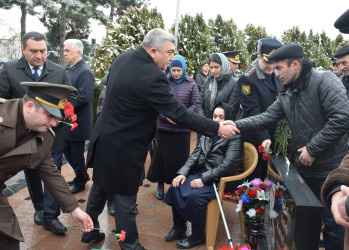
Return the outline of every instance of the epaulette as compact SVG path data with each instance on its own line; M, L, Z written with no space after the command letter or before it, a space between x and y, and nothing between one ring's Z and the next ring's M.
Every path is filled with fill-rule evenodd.
M249 77L257 70L253 67L251 66L249 66L245 71L243 74L244 76Z
M6 101L6 99L2 98L0 98L0 103L5 103Z
M52 133L50 134L54 135L52 136L55 137L55 133L50 126L48 130Z

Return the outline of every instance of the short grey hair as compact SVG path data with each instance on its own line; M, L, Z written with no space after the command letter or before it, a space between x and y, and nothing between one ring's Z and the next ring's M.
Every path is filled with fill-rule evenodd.
M64 41L64 45L68 44L72 44L72 46L75 50L80 51L82 57L84 48L82 41L81 43L81 40L75 39L68 39Z
M175 39L173 35L168 32L164 30L159 28L155 28L155 29L150 30L145 36L141 45L145 50L149 50L150 48L154 47L159 50L161 50L164 46L166 41L171 41L169 42L175 43Z

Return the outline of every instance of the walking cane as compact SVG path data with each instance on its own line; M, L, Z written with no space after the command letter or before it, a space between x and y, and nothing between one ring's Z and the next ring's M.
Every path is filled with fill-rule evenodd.
M217 200L217 202L219 206L223 221L226 232L230 246L231 247L233 248L235 246L233 246L231 237L229 231L226 221L224 213L219 196L217 190L216 185L213 181L213 185L215 193Z

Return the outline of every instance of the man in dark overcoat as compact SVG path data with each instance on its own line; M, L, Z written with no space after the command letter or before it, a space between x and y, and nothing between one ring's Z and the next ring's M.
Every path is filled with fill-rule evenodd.
M23 57L18 60L5 63L3 69L0 73L0 97L5 99L18 98L22 98L27 90L27 86L21 86L19 82L32 82L43 81L57 84L70 85L70 82L63 67L47 60L47 46L45 36L37 32L27 32L23 38ZM58 219L58 214L50 213L50 209L45 209L44 196L50 196L47 191L43 192L41 180L38 174L34 171L30 169L25 169L24 171L29 193L35 209L34 222L39 225L44 224L45 228L59 234L63 233L67 230ZM63 125L53 128L56 136L51 153L56 166L60 171L64 148ZM48 200L52 200L51 196Z
M73 97L71 103L74 107L74 111L77 116L77 121L78 127L72 132L69 127L65 126L65 147L64 154L70 164L73 168L76 176L73 180L67 183L72 185L70 190L74 194L85 190L85 185L89 178L86 168L84 155L85 149L85 140L89 140L92 132L93 124L93 101L95 85L95 80L93 72L82 57L83 55L83 45L81 41L76 39L69 39L64 42L64 53L65 59L68 64L67 73L73 87L77 88L77 92Z
M54 140L54 133L51 128L57 125L57 117L62 118L60 110L64 108L65 103L69 94L77 90L70 86L39 82L38 83L24 82L22 84L27 88L28 92L22 99L0 100L0 190L6 187L5 182L20 171L24 169L29 168L38 173L64 212L70 212L74 221L87 232L93 228L93 223L89 216L79 208L74 196L70 192L68 186L52 160L50 151ZM6 197L0 192L0 249L19 250L19 242L24 240L18 221Z
M251 131L262 130L277 123L281 119L286 118L290 126L292 137L292 145L289 160L293 163L302 179L319 199L322 185L330 172L338 167L341 161L348 151L349 107L349 102L346 96L346 91L340 80L332 72L319 70L312 68L312 63L304 58L304 51L302 45L290 43L280 48L271 54L268 59L274 62L276 75L283 83L283 87L279 92L278 99L264 112L258 115L236 121L236 125L244 134ZM296 221L294 233L296 249L314 249L314 242L319 242L322 220L325 226L322 232L326 249L343 249L344 228L336 224L330 211L324 208L322 217L318 209L307 208L308 213L301 207L297 207L296 214Z
M91 189L86 210L96 224L98 225L97 217L104 208L107 192L113 193L115 208L115 215L116 231L126 230L126 238L124 242L119 242L122 249L143 249L138 240L138 233L136 223L136 217L137 213L136 202L142 170L147 156L149 144L156 125L157 118L160 113L174 121L181 126L185 127L211 137L218 134L227 138L235 134L235 132L230 125L224 125L202 117L186 109L171 92L164 71L174 59L175 45L175 40L172 35L161 29L153 29L145 37L141 45L138 49L120 54L113 63L110 70L107 92L103 109L96 124L91 137L87 161L88 166L94 165L93 178L94 183ZM97 230L87 234L83 234L82 241L87 242L104 239Z
M237 84L237 88L239 100L242 107L243 118L253 116L263 112L277 99L277 92L283 83L275 76L273 63L268 61L268 55L283 45L282 43L274 39L260 39L257 45L258 58L254 61L252 63L240 77ZM252 143L257 148L262 145L266 148L270 148L270 147L274 141L274 136L276 127L274 126L265 130L244 135L244 141ZM258 165L250 178L252 179L256 177L263 179L266 177L267 167L267 161L263 160L262 154L259 153Z

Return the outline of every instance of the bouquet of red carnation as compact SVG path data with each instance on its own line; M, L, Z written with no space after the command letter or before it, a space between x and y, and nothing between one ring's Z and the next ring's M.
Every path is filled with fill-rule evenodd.
M260 145L258 148L259 153L263 153L263 160L269 160L270 156L270 154L273 152L268 148L264 148L264 146Z
M246 182L239 186L237 190L232 193L226 193L223 195L223 199L229 199L238 201L236 212L243 210L243 214L246 222L252 223L264 221L264 217L266 205L269 203L270 197L273 193L270 189L275 190L274 195L274 209L270 212L271 218L276 218L280 214L276 211L283 211L283 206L287 201L292 202L292 197L288 196L285 188L279 184L275 184L270 180L266 178L265 183L259 178L255 178L250 182Z
M67 102L65 105L64 110L65 118L64 118L61 120L57 120L60 122L68 125L71 126L71 131L73 131L77 128L78 124L76 123L77 117L77 116L78 115L74 114L74 109L70 102ZM70 122L64 122L63 120L67 120Z

